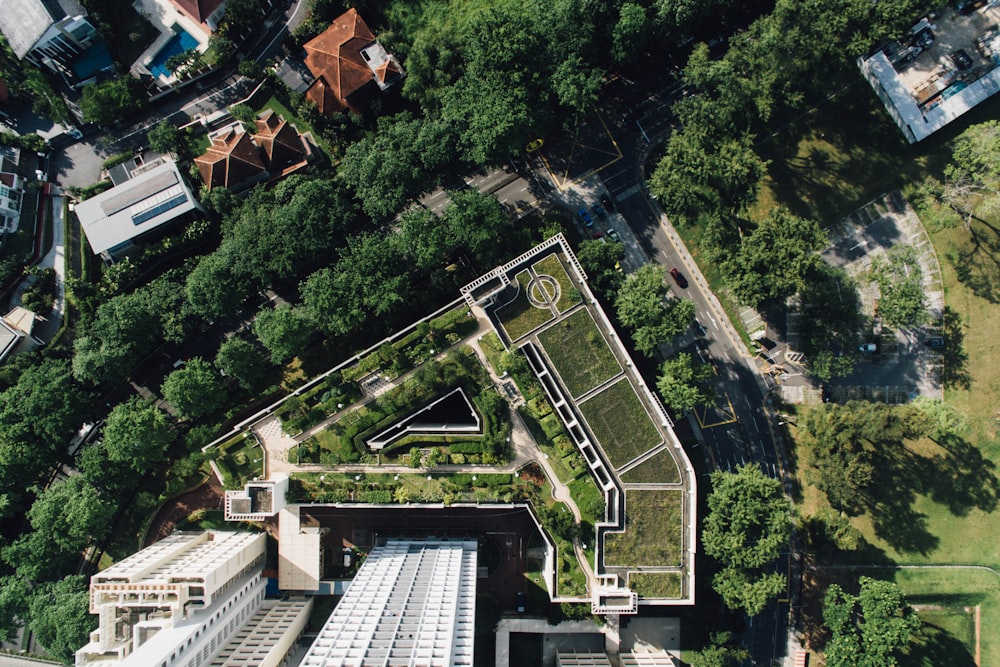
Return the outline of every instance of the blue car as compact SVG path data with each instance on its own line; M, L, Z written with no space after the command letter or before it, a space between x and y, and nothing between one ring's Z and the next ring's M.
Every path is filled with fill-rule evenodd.
M593 225L593 221L585 208L582 208L578 211L578 215L587 228L594 226Z

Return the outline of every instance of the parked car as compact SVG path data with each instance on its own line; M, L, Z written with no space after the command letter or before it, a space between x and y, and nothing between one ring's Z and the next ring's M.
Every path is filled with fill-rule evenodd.
M516 592L516 607L517 613L525 613L526 609L526 597L524 592Z
M600 197L601 202L608 211L614 211L615 209L614 202L607 193L602 193Z
M877 345L874 343L865 343L858 346L859 352L869 353L873 353L877 351Z
M588 228L593 226L593 221L585 208L581 208L578 212L578 216L585 225Z
M955 8L960 14L967 15L972 13L986 4L986 0L956 0L955 5L954 3Z
M607 235L612 241L616 242L621 243L621 239L618 233L612 228L608 228Z
M958 70L963 71L970 69L973 65L972 58L963 50L957 50L949 55L949 58Z
M594 204L592 208L596 216L600 219L604 219L606 216L605 210L601 204Z
M679 287L683 289L687 288L688 284L687 280L681 272L676 268L671 268L669 272L671 276L675 282Z
M544 144L544 140L541 138L536 138L527 144L525 148L525 152L530 153L536 151L541 148Z
M934 349L939 349L945 347L945 339L941 337L933 337L925 340L924 343L927 347Z

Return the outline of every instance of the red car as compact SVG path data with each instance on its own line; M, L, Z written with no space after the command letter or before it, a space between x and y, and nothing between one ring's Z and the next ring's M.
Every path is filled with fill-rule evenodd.
M681 272L676 268L671 268L669 272L671 276L678 286L683 289L687 288L688 284L687 280Z

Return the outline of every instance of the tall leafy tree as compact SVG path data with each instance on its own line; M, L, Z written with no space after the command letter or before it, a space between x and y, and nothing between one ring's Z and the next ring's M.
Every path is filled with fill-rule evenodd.
M722 269L727 275L727 281L741 302L755 308L764 303L781 301L802 289L814 268L822 261L817 251L825 245L826 239L817 222L796 217L782 206L771 211L742 243L737 253L722 263Z
M784 575L770 568L789 538L791 527L791 506L783 494L781 481L767 477L754 463L738 466L736 473L717 471L711 474L712 491L708 497L709 513L705 520L702 537L705 553L719 561L723 568L713 579L713 586L729 608L743 608L751 617L761 612L768 602L786 587Z
M142 108L145 97L137 79L127 76L120 76L101 83L90 84L83 87L80 108L86 121L109 125L125 120L128 116L138 111Z
M301 352L308 342L315 328L303 312L284 303L275 308L264 307L257 315L253 325L254 334L271 355L271 360L275 363L281 363Z
M147 472L162 460L168 448L176 438L176 432L165 414L153 404L138 397L134 397L129 400L114 407L106 418L103 433L104 445L111 460L129 464L133 470L141 474Z
M825 649L826 664L832 667L893 667L897 665L901 650L907 646L913 634L919 630L922 621L906 602L898 586L891 582L860 577L860 593L856 596L846 593L838 584L832 584L828 589L824 599L823 619L832 636Z
M577 252L577 256L588 276L588 285L597 293L607 299L612 299L616 295L624 280L624 274L621 268L621 262L624 258L624 246L620 243L611 242L605 243L598 240L586 240L581 243Z
M892 246L884 257L877 257L872 260L871 273L879 285L880 297L878 303L878 314L887 325L894 327L911 327L928 323L930 319L923 283L923 274L913 246L903 244Z
M163 396L182 416L196 418L211 414L222 408L226 401L222 379L209 363L197 357L188 361L184 367L174 371L165 378L162 387Z
M682 413L689 411L697 405L712 400L713 393L706 383L711 374L711 368L706 364L697 364L689 353L681 352L663 362L657 382L657 388L665 404L673 410Z
M53 657L65 661L71 661L76 650L87 643L89 634L98 626L98 617L89 613L89 591L86 577L78 575L69 575L58 581L44 584L32 593L30 603L30 627L39 642Z
M694 314L694 303L688 299L673 299L666 283L664 267L656 264L646 264L629 276L620 287L615 303L618 318L621 323L630 329L637 349L648 357L654 355L658 346L685 331L691 324Z
M257 386L265 377L269 367L263 362L264 357L258 347L251 342L237 336L233 336L224 341L220 346L215 361L215 366L227 375L236 379L244 389L250 390Z

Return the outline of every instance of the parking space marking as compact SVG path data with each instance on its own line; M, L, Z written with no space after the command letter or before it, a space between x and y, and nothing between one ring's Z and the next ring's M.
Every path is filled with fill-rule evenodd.
M604 148L582 143L577 140L579 132L579 123L574 133L574 137L570 143L570 153L565 172L561 176L556 174L545 155L545 149L540 150L538 154L558 190L564 191L571 185L585 180L621 160L624 156L619 145L608 127L600 111L595 108L594 112L613 148L613 152ZM597 153L612 156L611 160L580 175L573 178L569 177L570 166L577 148L583 148L591 150Z
M728 410L728 417L715 422L706 424L705 422L708 418L709 408L719 409L725 416L725 411L717 405L707 406L702 406L703 410L703 414L699 415L697 407L693 410L693 412L701 428L704 429L731 424L736 423L737 419L728 393L724 393Z

